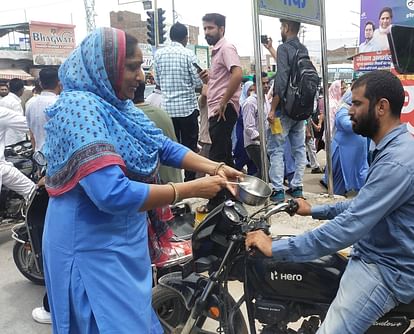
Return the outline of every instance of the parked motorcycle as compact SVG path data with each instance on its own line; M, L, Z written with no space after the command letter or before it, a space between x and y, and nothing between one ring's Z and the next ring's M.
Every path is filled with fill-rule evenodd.
M4 186L0 190L0 224L10 223L17 221L22 221L24 218L25 206L25 201L22 196ZM5 149L5 158L7 162L13 163L13 165L29 178L35 181L35 170L32 158L33 150L30 141L23 141L11 146L7 146Z
M233 334L248 333L248 328L239 307L245 302L247 311L250 334L256 334L256 323L262 327L260 333L267 334L285 334L292 333L315 334L324 319L331 302L335 298L341 277L347 265L347 258L338 253L305 263L281 263L263 255L256 249L253 254L245 250L245 236L248 231L262 230L269 234L270 227L266 220L275 214L283 211L293 215L297 209L297 204L293 199L286 203L272 204L258 211L249 217L244 205L236 201L227 201L212 211L196 229L192 237L193 259L184 266L181 273L177 272L165 275L159 281L159 285L153 289L153 306L158 315L166 333L229 333ZM404 334L414 317L414 302L408 305L400 305L375 322L366 334ZM236 303L230 295L228 287L229 281L238 281L243 283L243 295ZM288 326L304 318L300 327L296 332ZM218 327L213 331L206 330L211 323ZM406 333L414 334L414 328Z

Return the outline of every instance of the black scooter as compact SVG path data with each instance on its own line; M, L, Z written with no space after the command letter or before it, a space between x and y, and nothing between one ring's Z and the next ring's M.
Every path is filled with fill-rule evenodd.
M248 231L261 230L269 233L268 218L276 213L284 211L293 215L297 209L297 204L293 199L288 202L266 207L249 217L247 211L241 203L234 201L227 201L213 210L195 230L192 238L193 260L184 266L181 273L167 274L160 279L158 286L153 289L153 306L158 315L166 333L230 333L235 334L248 333L248 329L240 309L241 304L246 303L250 334L256 334L256 324L260 323L262 334L289 334L294 333L315 334L324 319L328 309L336 294L341 277L347 265L347 258L338 253L305 263L281 263L260 254L257 249L253 255L245 250L245 236ZM414 302L408 305L400 305L374 323L366 333L371 334L391 334L414 333L414 329L408 330L410 323L414 318ZM229 294L228 285L229 281L238 281L243 283L243 295L236 303ZM306 317L297 331L289 328L290 324ZM214 331L208 331L210 324L214 324ZM270 210L257 219L259 213Z

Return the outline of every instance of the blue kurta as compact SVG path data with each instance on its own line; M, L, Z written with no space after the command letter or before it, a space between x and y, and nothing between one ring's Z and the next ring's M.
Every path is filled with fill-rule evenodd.
M148 245L146 212L137 212L146 200L149 192L149 185L129 180L117 165L103 168L83 178L75 188L59 196L50 198L43 237L44 265L47 287L52 315L53 333L163 333L151 306L151 292L152 280ZM175 167L180 167L183 157L189 150L180 145L167 140L160 154L160 162ZM56 323L61 324L58 329Z
M367 139L353 132L351 123L347 108L342 108L337 111L335 118L335 132L331 146L332 150L332 159L334 191L335 194L342 195L349 191L359 191L365 183L368 170L367 153Z

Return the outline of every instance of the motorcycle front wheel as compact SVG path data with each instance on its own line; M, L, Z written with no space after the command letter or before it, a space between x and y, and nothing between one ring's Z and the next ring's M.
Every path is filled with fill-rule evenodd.
M13 258L16 265L19 271L28 279L34 283L38 285L45 285L44 276L42 272L37 270L34 258L35 254L31 250L30 243L24 243L16 242L13 248Z
M180 295L174 291L160 285L156 285L152 291L152 305L163 327L165 334L172 334L179 333L190 315L190 311L186 309L184 301ZM241 311L240 309L236 311L234 318L234 324L233 333L242 334L248 334L248 330ZM220 323L212 318L207 317L202 328L200 333L217 333L220 326ZM235 303L234 299L229 295L227 295L228 303L229 307L233 307ZM227 331L222 332L227 334Z

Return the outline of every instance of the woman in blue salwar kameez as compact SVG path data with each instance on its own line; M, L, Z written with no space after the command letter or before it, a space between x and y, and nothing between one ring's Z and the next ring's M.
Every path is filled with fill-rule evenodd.
M64 89L57 102L47 110L49 121L45 127L47 135L45 147L45 153L48 163L46 186L50 196L43 239L45 280L49 297L54 333L129 333L163 333L160 325L151 307L151 274L148 244L148 223L146 211L189 197L212 197L225 186L227 177L232 179L242 174L230 167L208 160L169 140L132 102L141 69L142 57L136 39L117 29L103 28L92 32L72 53L60 68L59 76ZM185 183L161 185L155 184L159 163L206 173L212 176ZM161 223L151 227L162 234L164 230Z

